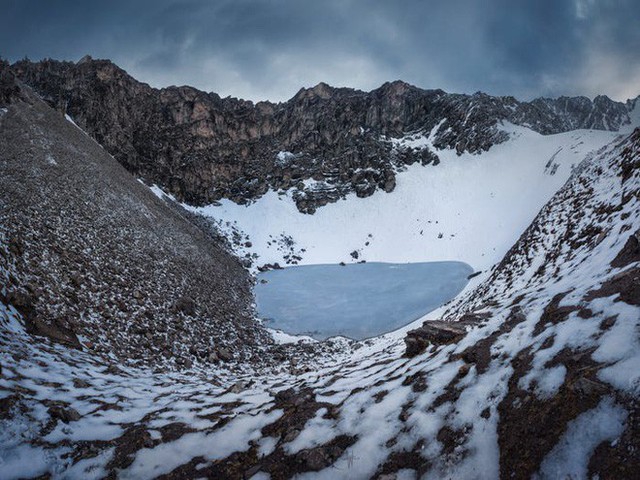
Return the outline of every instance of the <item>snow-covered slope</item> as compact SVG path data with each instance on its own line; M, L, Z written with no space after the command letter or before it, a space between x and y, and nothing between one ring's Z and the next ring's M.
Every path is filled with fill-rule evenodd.
M412 165L397 175L396 188L390 194L380 191L364 199L351 194L346 199L320 208L312 215L302 214L297 210L291 191L270 192L249 205L239 205L228 200L193 210L216 220L221 230L227 234L241 256L253 255L255 267L265 264L314 264L365 261L401 262L455 260L466 262L477 270L485 270L500 260L546 202L568 178L572 170L587 153L612 141L618 134L613 132L584 130L545 136L523 127L505 125L511 139L479 155L464 153L459 157L454 150L437 150L441 163L435 166ZM396 147L433 148L428 137L418 135L393 140ZM358 251L357 259L350 254Z

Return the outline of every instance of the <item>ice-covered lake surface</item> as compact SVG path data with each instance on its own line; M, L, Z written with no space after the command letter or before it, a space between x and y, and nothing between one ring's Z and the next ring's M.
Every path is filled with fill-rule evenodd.
M319 339L340 335L355 339L364 339L392 331L409 323L450 300L464 288L473 269L464 262L447 261L438 262L393 264L389 263L371 263L340 265L307 265L259 273L255 291L258 313L268 326L291 334L306 335Z

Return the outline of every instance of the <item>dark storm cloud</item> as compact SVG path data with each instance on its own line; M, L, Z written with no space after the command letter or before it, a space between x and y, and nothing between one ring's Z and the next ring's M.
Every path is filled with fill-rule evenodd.
M112 59L136 77L155 86L186 83L222 94L257 99L284 100L302 87L322 82L371 90L387 80L402 79L422 87L468 92L482 90L494 94L512 94L519 97L545 95L606 93L618 99L640 94L640 30L636 25L640 14L640 3L636 0L487 0L429 1L335 0L317 1L289 0L160 0L92 2L62 1L0 1L0 55L13 61L26 56L35 59L46 57L75 60L88 53L95 57Z

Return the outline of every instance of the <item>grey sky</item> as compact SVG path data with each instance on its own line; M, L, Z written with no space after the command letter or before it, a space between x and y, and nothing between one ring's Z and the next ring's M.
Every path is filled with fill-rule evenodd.
M323 82L369 90L389 80L400 79L424 88L440 88L452 92L485 92L527 99L537 96L606 94L620 101L640 94L640 1L636 0L395 0L218 0L62 1L0 0L0 55L13 61L27 56L33 60L46 57L77 60L87 53L96 58L109 58L140 80L158 87L184 83L225 96L230 95L253 100L287 100L300 88Z

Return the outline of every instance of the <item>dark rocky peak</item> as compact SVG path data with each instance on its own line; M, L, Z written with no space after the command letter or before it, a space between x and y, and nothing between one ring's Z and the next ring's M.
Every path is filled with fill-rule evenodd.
M593 101L594 105L598 106L602 105L604 106L608 106L617 102L615 102L606 95L597 95L594 99Z
M93 61L93 58L88 54L84 56L75 64L77 65L81 65L85 63L88 63Z
M477 99L485 99L494 98L496 97L492 97L486 93L481 91L477 91L471 95L472 98Z
M278 104L267 101L260 101L255 104L255 106L258 112L263 115L270 115L274 114L276 110L281 104Z
M511 96L502 96L500 98L504 106L510 108L516 108L519 103L519 102L515 97Z
M597 97L592 101L585 96L569 97L564 96L555 99L545 98L536 99L530 102L521 104L511 117L512 122L526 125L543 134L549 134L578 129L618 130L630 122L628 104L614 101L603 95Z
M424 91L417 87L400 80L396 80L391 82L386 82L371 93L376 93L382 96L403 96L409 93L415 93Z
M448 94L437 98L426 128L430 129L442 122L434 139L434 146L440 149L449 148L455 149L459 155L464 152L477 153L489 150L494 144L504 142L509 136L498 128L501 121L507 118L509 112L499 98L489 96L485 94L466 95L456 94Z
M323 101L336 100L343 100L344 98L356 95L364 95L365 93L355 89L340 87L334 87L324 82L321 82L310 88L302 88L297 92L295 96L285 103L285 105L292 104L308 103L310 101L315 101L319 100Z
M333 89L328 85L322 82L311 88L302 88L298 91L294 97L290 99L287 103L296 102L294 103L299 103L309 99L313 99L317 98L325 100L331 98Z
M30 78L45 74L68 77L69 75L86 79L96 79L106 83L118 79L126 78L133 80L126 72L108 59L93 59L90 55L85 55L81 60L76 63L69 61L59 61L48 58L38 62L32 62L26 59L14 63L12 67L21 79L25 75L30 75Z
M0 106L4 106L9 104L21 97L21 91L15 76L11 70L8 62L0 59Z
M640 107L640 94L636 97L631 99L626 100L626 105L629 112L633 111L636 107Z
M323 99L327 99L332 97L335 91L335 89L324 82L321 82L305 92L309 95L316 96Z

